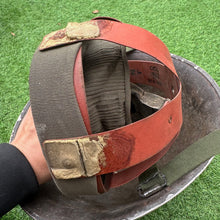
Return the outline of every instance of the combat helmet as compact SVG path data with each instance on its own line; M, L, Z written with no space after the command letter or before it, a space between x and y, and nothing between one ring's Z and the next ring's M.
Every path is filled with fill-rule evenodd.
M199 175L206 167L210 158L219 151L220 105L219 87L205 72L191 62L175 55L171 55L164 43L151 33L141 28L128 24L122 23L116 19L100 17L83 23L69 23L66 28L52 33L45 37L33 57L30 74L30 99L35 125L43 151L52 175L55 185L51 182L42 187L42 191L34 202L23 207L32 215L40 204L40 213L46 220L50 209L50 201L58 201L56 205L56 212L52 213L53 219L59 219L65 209L73 210L69 206L75 207L72 213L80 219L89 218L136 218L151 211L164 203L162 198L173 190L171 194L175 196ZM144 201L141 197L147 197L148 207ZM87 213L81 212L86 205ZM57 192L56 187L63 193ZM71 214L65 218L71 218Z

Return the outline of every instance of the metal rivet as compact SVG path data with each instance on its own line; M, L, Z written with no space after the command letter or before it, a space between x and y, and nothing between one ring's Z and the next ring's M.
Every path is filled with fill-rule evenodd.
M73 161L69 159L66 159L62 161L62 163L64 167L69 169L74 167L74 162Z

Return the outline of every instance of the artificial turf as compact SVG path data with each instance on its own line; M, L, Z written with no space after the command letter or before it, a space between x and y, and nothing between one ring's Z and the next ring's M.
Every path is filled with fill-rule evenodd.
M165 0L161 1L157 0L122 0L118 1L114 0L98 0L94 1L90 0L83 1L83 0L74 1L68 0L49 0L45 1L35 0L1 0L0 5L0 119L0 142L8 142L13 126L21 110L29 99L28 84L29 69L33 53L41 41L44 35L58 29L65 27L68 21L75 21L80 22L88 20L97 16L107 16L116 18L124 22L136 25L144 28L150 31L159 37L168 47L170 52L183 57L195 63L209 73L220 86L220 70L219 66L220 50L220 1L216 0L183 0L179 1L175 0ZM169 219L173 220L186 219L199 219L209 220L220 219L220 156L216 156L205 172L200 177L183 192L171 201L155 211L142 218L144 219ZM3 220L21 220L30 218L18 206L1 218ZM98 14L93 14L93 10L99 10Z

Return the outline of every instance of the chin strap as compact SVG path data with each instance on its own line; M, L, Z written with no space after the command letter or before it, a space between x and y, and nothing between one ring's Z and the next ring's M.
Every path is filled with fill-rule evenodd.
M152 167L139 176L139 180L140 184L138 185L137 189L141 197L148 197L162 189L163 187L172 185L178 179L188 173L194 169L202 163L214 156L220 153L220 130L216 130L203 137L188 147L169 162L169 163L162 167L156 165Z

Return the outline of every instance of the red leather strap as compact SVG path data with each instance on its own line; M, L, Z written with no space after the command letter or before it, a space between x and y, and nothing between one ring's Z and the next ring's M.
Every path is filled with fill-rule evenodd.
M105 174L131 167L159 153L164 147L169 145L169 144L179 131L181 127L182 123L181 100L181 88L178 79L168 68L161 64L153 62L139 61L129 61L129 65L131 73L131 81L157 87L167 95L171 100L161 109L149 117L123 127L105 132L89 135L90 139L96 139L99 137L103 137L106 143L104 148L105 158L105 166L103 165L101 170L97 175ZM79 105L82 113L84 107ZM83 120L88 122L89 118ZM72 138L76 140L81 138ZM85 96L83 96L80 100Z
M105 142L104 151L105 159L104 163L100 163L100 172L96 174L98 182L99 191L105 191L104 187L101 182L100 175L107 174L108 180L106 186L112 188L120 185L133 179L138 175L157 161L167 152L171 143L179 133L182 123L181 94L181 84L179 80L167 48L156 36L144 29L128 24L121 23L113 20L106 20L98 19L96 21L100 30L100 35L93 39L100 39L109 41L139 50L150 55L165 65L157 63L142 61L130 61L129 65L131 73L131 81L148 85L153 86L163 91L165 95L171 99L158 111L149 117L123 127L113 130L97 134L93 134L88 136L90 140L96 140L101 136ZM88 112L83 110L86 106L85 93L81 91L77 96L79 106L88 131L89 123ZM82 69L81 61L80 60L82 55L78 54L74 71L79 73ZM77 86L78 82L82 85L82 71L75 79L74 85ZM88 40L87 38L79 41ZM85 137L83 137L73 139L80 139ZM76 94L81 90L77 90ZM118 174L113 172L118 171Z
M94 39L101 39L114 42L119 44L139 50L150 55L155 58L166 66L174 73L177 75L176 71L172 62L172 60L168 49L166 46L160 39L150 32L142 28L132 25L110 20L99 20L101 19L97 20L100 30L100 36Z
M123 170L120 172L112 173L110 180L110 183L106 183L108 184L107 187L110 188L114 188L122 185L127 183L137 177L153 165L161 158L164 156L172 145L179 133L178 133L169 144L169 145L164 147L160 152L148 159L134 166L127 169Z
M79 107L83 120L85 124L86 129L88 133L88 134L92 134L91 129L88 111L86 100L86 96L85 89L83 72L82 57L82 52L81 47L76 58L73 73L73 80L76 97Z
M97 175L105 174L124 169L128 168L148 159L160 152L164 147L168 145L177 134L181 127L182 123L181 100L181 92L179 91L177 95L174 99L170 101L161 109L149 117L143 119L136 122L120 128L101 133L95 134L88 136L91 140L96 140L101 137L105 140L104 155L105 153L105 164L101 166L101 171ZM75 139L82 139L81 138L72 138Z

